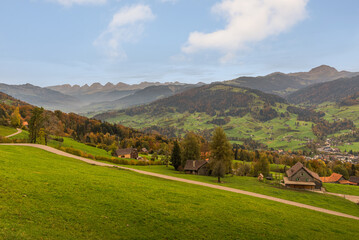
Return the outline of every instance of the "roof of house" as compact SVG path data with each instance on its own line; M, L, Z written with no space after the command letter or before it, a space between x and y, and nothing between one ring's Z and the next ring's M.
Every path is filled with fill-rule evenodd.
M347 184L351 185L355 185L358 184L347 180L342 180L338 182L341 184Z
M358 184L359 182L359 177L357 176L350 176L349 181L352 182L353 182Z
M337 182L343 177L343 175L336 173L332 173L331 176L327 177L321 177L319 178L323 181L322 182L326 183Z
M287 178L289 177L284 177L283 180L284 180L284 184L289 185L287 184L294 185L302 185L311 186L315 186L315 183L314 182L310 182L296 181L291 181Z
M187 160L185 165L184 170L196 170L196 171L200 169L200 168L206 164L207 164L207 161L205 160Z
M310 170L305 167L304 166L301 162L297 162L293 167L286 171L287 176L290 177L297 173L299 170L303 168L306 171L314 178L320 181L321 181L321 180L318 174Z
M116 153L118 156L123 155L131 154L134 149L135 151L135 148L128 148L124 149L118 149L117 148Z

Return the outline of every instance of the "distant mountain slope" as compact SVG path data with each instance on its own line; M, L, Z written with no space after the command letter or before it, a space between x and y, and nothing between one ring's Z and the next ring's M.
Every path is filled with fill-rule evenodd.
M322 65L320 66L312 69L308 72L305 72L291 73L287 75L291 76L298 77L305 80L311 81L311 83L317 83L330 81L335 80L341 78L348 78L353 77L359 75L359 73L357 72L340 71L340 72L336 69L332 67L326 65Z
M109 82L107 84L103 85L100 83L94 83L91 85L86 84L82 86L77 85L63 84L65 85L50 86L46 88L50 89L69 95L83 95L96 93L100 92L121 91L139 90L144 89L151 86L157 86L180 85L184 85L184 84L177 82L171 83L149 82L142 82L138 84L132 84L132 85L120 82L116 84L113 84Z
M159 99L165 98L184 91L189 89L201 86L201 84L194 85L186 84L184 85L169 85L151 86L141 90L136 91L128 95L114 101L109 101L92 104L87 106L83 107L83 111L97 111L114 110L126 108L133 106L145 104L150 103Z
M302 72L285 74L279 72L270 74L265 76L253 77L240 77L236 79L229 81L224 82L228 84L234 85L256 89L269 93L277 94L283 96L312 84L334 80L340 78L352 77L359 75L359 73L356 73L344 71L339 72L334 67L323 65L318 67L314 68L308 72Z
M330 102L340 102L342 99L359 92L359 76L349 78L343 78L328 82L316 84L307 87L299 90L287 96L288 101L292 103L298 104L303 103L314 104L318 104L329 101Z
M105 120L114 117L118 114L125 113L132 116L139 114L147 113L151 115L157 115L163 113L170 113L177 112L182 113L187 111L191 113L198 112L204 112L212 116L217 115L240 116L249 113L261 119L261 115L271 114L276 115L271 108L271 106L275 106L276 103L286 103L286 100L276 95L268 94L252 89L226 85L226 84L217 83L215 84L206 85L197 88L193 88L170 97L158 100L150 104L119 111L114 111L97 115L94 118ZM270 113L265 111L270 111Z
M19 85L9 85L0 83L0 91L9 95L13 97L37 106L41 106L47 109L53 110L60 109L67 111L72 109L79 104L79 100L73 96L69 96L59 92L49 89L43 88L29 84Z

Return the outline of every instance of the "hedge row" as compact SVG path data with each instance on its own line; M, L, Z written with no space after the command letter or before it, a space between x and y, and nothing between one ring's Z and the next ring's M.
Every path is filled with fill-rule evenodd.
M125 159L113 157L98 156L94 156L90 154L84 152L80 150L69 147L58 147L59 150L78 156L91 159L93 160L97 160L109 162L117 164L126 165L137 165L141 166L150 165L161 165L163 164L160 160L155 161L149 160L151 161L129 159Z

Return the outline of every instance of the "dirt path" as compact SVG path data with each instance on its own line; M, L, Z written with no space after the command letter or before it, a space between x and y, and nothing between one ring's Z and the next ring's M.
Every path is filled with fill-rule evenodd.
M358 203L359 205L359 196L352 195L342 194L327 192L324 193L327 194L337 196L342 197L346 199L355 203Z
M23 131L21 129L17 128L17 132L7 136L5 136L5 138L9 138L19 134Z
M138 173L165 179L181 182L197 185L208 187L221 190L237 193L269 200L294 206L308 209L337 216L339 216L357 220L359 220L359 217L354 216L346 214L309 205L295 202L278 198L260 194L241 190L222 186L211 184L190 180L160 174L124 167L110 164L99 162L81 157L70 154L56 149L48 146L35 144L0 144L0 145L25 146L38 148L59 155L80 160L93 165L108 167L113 167L132 171Z

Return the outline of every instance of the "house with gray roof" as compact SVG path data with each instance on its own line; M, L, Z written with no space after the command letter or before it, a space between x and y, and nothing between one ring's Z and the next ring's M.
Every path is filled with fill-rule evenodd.
M302 163L298 162L293 166L293 167L286 171L287 177L284 177L284 184L286 187L298 189L315 190L321 190L322 186L322 181L317 173L311 171L305 167Z

